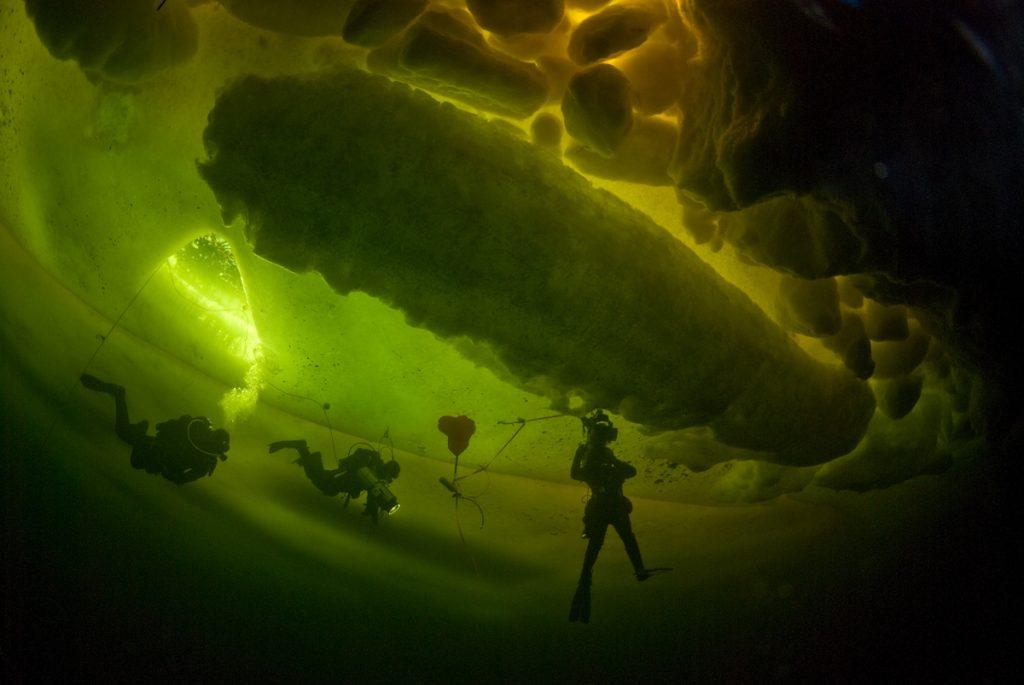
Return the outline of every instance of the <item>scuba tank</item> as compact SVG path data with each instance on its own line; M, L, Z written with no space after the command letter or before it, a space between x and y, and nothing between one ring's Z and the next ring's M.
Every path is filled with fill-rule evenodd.
M369 467L364 466L356 469L356 475L367 491L369 496L374 497L379 504L380 508L390 515L396 512L400 506L397 498L390 490L385 482L377 477Z

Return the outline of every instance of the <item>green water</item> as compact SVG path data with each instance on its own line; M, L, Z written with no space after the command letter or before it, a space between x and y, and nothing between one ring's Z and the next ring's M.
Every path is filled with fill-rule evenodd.
M0 340L3 533L2 674L26 679L68 668L85 676L417 681L762 680L880 672L921 673L948 666L963 674L996 672L1002 645L990 618L1007 584L990 486L977 440L951 440L949 399L932 386L914 413L898 425L876 414L860 447L841 460L786 460L713 440L704 429L665 439L621 418L616 453L641 471L625 488L634 503L633 525L648 564L674 571L637 584L618 538L609 536L596 569L592 624L572 625L565 621L584 548L580 535L585 487L567 477L581 426L574 417L529 424L488 471L464 482L486 512L486 524L436 482L454 468L436 417L466 413L478 429L463 457L463 473L489 461L515 429L498 422L551 414L549 387L514 376L484 345L408 323L403 313L362 291L340 296L318 272L297 273L254 254L240 221L225 226L218 199L197 171L207 119L222 85L241 74L275 75L358 65L359 56L337 39L298 39L254 29L209 4L195 8L199 50L193 58L137 87L92 84L73 62L55 60L40 43L19 2L0 3ZM75 382L88 363L90 373L125 385L131 419L157 422L186 413L209 416L233 434L229 459L210 477L181 487L129 467L129 448L113 434L113 402ZM378 526L316 491L284 453L266 454L271 440L304 438L330 462L358 440L375 440L388 429L403 471L394 488L403 508ZM768 311L777 275L740 262L727 250L696 252L711 274L737 287L745 307ZM669 189L602 183L691 248ZM828 356L809 345L804 361ZM834 481L866 492L829 488Z

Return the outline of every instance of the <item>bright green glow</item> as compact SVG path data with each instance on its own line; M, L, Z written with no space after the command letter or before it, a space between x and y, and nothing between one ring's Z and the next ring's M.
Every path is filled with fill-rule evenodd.
M463 518L468 545L482 568L478 579L455 532L452 501L436 480L451 473L450 458L433 423L441 413L467 413L480 426L463 463L484 463L512 431L497 420L548 414L546 403L503 382L455 349L364 294L338 298L317 276L291 273L251 255L234 226L225 229L245 289L239 301L214 278L192 280L176 255L196 237L221 229L219 209L195 171L203 127L217 87L244 70L266 73L312 68L318 48L337 49L338 41L269 40L206 3L194 8L202 30L199 56L137 91L108 92L88 84L73 64L58 62L44 52L17 4L0 14L0 234L0 355L5 415L37 447L47 426L56 425L45 452L18 452L13 486L26 504L21 530L54 536L53 564L84 588L82 567L98 572L89 582L129 577L137 594L123 601L149 602L156 621L190 611L212 638L312 666L366 652L397 668L408 650L451 667L447 676L493 671L496 655L537 648L520 663L550 669L556 645L581 644L580 633L562 624L583 547L579 537L584 487L567 483L566 470L580 432L573 421L548 421L522 434L489 474L473 479L469 493L486 490L487 525L482 531ZM653 661L683 645L697 654L728 625L761 626L767 617L819 604L858 571L898 558L902 543L960 492L959 473L923 478L861 496L810 487L795 497L770 498L803 488L817 471L770 468L697 432L666 443L624 426L615 451L642 469L626 490L637 505L633 523L649 561L676 567L673 574L637 587L612 535L598 565L592 644L614 646L586 657L591 672L627 668L623 652ZM103 346L90 371L127 384L132 416L157 421L186 412L214 417L252 407L248 420L237 411L230 458L212 477L180 489L129 468L126 448L110 432L111 403L77 387L62 396L115 318L156 268L158 272ZM312 489L297 466L265 454L270 440L304 437L331 462L330 441L319 407L328 400L340 450L391 425L403 469L395 487L404 515L375 528ZM701 255L769 310L775 275L734 261L726 249ZM678 229L678 208L670 192L602 182L671 229ZM930 403L899 424L880 419L879 439L920 424L923 444L947 408ZM659 483L664 463L701 453L708 470ZM747 502L755 506L695 506L685 503ZM784 645L757 642L774 657ZM875 457L901 457L876 445ZM624 633L619 620L644 627ZM312 400L281 394L262 381ZM785 587L798 601L779 601ZM286 654L297 642L308 650Z
M330 420L336 427L356 435L376 436L389 425L400 449L446 461L450 458L432 426L441 413L466 413L482 427L464 458L467 464L485 463L510 434L498 421L550 413L545 400L515 388L471 361L481 351L465 340L454 346L406 324L401 315L360 292L339 298L317 275L292 273L251 255L237 226L221 228L220 209L196 172L195 162L203 157L202 133L217 91L225 81L245 71L266 74L308 70L338 43L330 38L259 48L263 34L203 5L195 9L203 33L197 58L160 77L154 84L127 93L93 87L71 63L54 61L37 42L31 27L18 13L4 15L6 61L21 63L32 78L16 79L4 94L9 124L0 128L3 174L21 181L0 186L0 216L47 269L112 321L155 268L198 237L219 229L231 244L250 307L240 312L208 283L196 281L173 266L158 274L121 322L121 327L236 390L224 408L235 416L255 398L323 425L322 403L331 403ZM760 468L741 484L721 461L757 458L757 453L726 449L701 432L652 439L623 424L617 452L644 465L632 493L692 503L760 499L803 487L806 477L781 477ZM579 438L579 425L568 419L525 431L493 468L560 482L567 481L566 465ZM738 262L726 249L716 254L703 251L701 255L769 312L776 275ZM600 182L679 234L678 207L670 190ZM709 469L698 473L671 466L698 452ZM330 446L326 429L309 438L320 450ZM230 310L213 314L198 308Z
M265 377L266 373L262 357L254 351L250 360L251 364L244 377L243 386L234 388L222 397L220 405L224 413L226 423L229 428L233 428L238 421L245 419L252 415L259 400L260 392L266 385Z
M231 428L254 413L262 391L266 386L267 366L235 259L229 243L215 234L198 237L166 260L173 289L188 303L199 310L197 325L208 325L224 346L249 364L244 376L242 386L233 388L222 397L220 404L227 427Z
M260 339L251 315L243 286L229 243L214 235L199 237L168 258L167 263L172 286L185 302L196 309L196 316L201 323L214 327L219 341L242 359L253 365L257 361Z

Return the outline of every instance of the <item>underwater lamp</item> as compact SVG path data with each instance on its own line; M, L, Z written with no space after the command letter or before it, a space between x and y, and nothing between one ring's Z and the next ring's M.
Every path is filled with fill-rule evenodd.
M357 476L366 488L369 495L375 497L381 508L389 515L397 512L400 507L397 497L391 492L385 481L380 479L367 467L361 467L356 471Z

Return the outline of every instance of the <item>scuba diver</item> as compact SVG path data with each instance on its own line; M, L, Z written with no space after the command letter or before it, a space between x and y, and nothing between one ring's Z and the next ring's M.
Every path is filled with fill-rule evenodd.
M300 457L294 462L302 466L308 479L325 495L332 496L345 493L345 507L352 498L358 498L364 489L368 494L362 515L369 516L377 525L380 510L392 515L400 508L397 498L387 486L399 476L400 467L393 457L390 461L384 462L379 451L375 450L367 443L355 443L344 459L338 459L338 469L326 470L323 465L321 452L309 452L306 440L275 441L268 446L270 454L285 448L295 449Z
M186 415L156 425L156 436L147 435L149 422L145 420L132 424L129 420L125 397L126 391L123 386L105 382L89 374L81 374L80 381L87 389L111 395L114 399L116 411L115 430L118 437L132 447L130 461L133 468L142 469L152 474L159 474L168 480L179 485L213 474L218 461L226 461L230 444L228 431L214 428L207 417L194 417Z
M592 492L584 512L584 538L588 539L581 573L569 616L570 621L589 622L592 571L605 538L608 526L612 525L622 540L638 581L645 581L653 574L669 569L648 569L644 567L639 547L631 526L629 515L632 510L632 504L622 491L624 481L636 475L637 471L633 466L617 459L608 444L616 439L618 432L607 415L598 409L592 416L582 418L587 437L586 443L579 445L573 460L570 474L573 479L586 482Z

